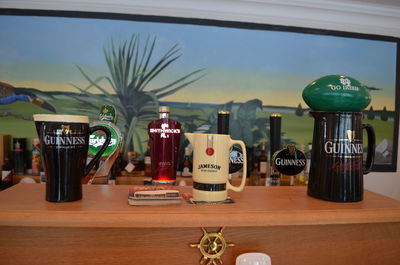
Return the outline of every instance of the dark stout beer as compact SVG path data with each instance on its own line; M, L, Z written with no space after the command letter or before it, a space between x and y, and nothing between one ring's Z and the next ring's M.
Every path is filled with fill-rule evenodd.
M46 200L53 202L65 202L78 200L82 199L82 186L81 181L88 173L93 166L98 160L110 142L110 133L106 128L98 126L89 128L88 116L64 115L34 115L35 123L41 146L45 172L46 172ZM107 138L102 148L85 168L87 158L89 138L90 133L98 130L104 131L107 135Z

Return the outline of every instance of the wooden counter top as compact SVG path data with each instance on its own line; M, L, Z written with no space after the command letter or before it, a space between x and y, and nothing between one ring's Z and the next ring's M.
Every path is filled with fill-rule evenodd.
M128 206L127 199L129 185L84 185L83 200L69 203L52 203L45 201L45 184L18 184L0 193L0 226L47 227L149 227L173 228L184 227L216 227L220 226L231 227L255 227L292 226L337 224L380 223L400 222L400 202L369 191L365 191L364 201L356 203L340 203L328 202L312 198L306 195L306 187L246 187L242 193L229 192L236 203L223 205L192 205L183 200L181 205L167 206ZM191 187L178 187L183 192L191 192Z
M222 258L224 264L235 264L236 256L248 252L260 252L269 254L274 265L302 264L311 265L327 265L348 264L357 265L398 264L400 259L400 202L366 190L364 201L356 203L336 203L323 201L306 196L306 187L246 187L242 193L229 192L237 203L226 205L192 205L183 201L181 205L171 206L128 206L127 199L129 185L84 185L83 200L69 203L51 203L45 201L45 184L18 184L0 193L0 265L15 265L92 264L96 265L111 264L150 264L172 264L177 265L198 264L202 257L199 249L190 247L191 243L197 243L203 235L202 226L210 232L216 232L225 227L223 235L227 242L233 242L236 246L227 248ZM183 192L191 192L191 187L178 187Z

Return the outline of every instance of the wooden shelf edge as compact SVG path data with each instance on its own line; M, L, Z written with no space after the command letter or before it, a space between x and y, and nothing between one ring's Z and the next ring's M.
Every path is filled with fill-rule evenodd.
M266 213L249 212L243 213L225 213L220 215L200 213L202 214L180 214L176 213L166 214L133 213L114 213L110 212L106 213L102 212L87 214L83 213L59 212L54 212L49 219L48 213L42 213L38 212L30 214L26 212L10 211L0 213L0 226L44 227L86 227L131 228L143 228L160 227L164 228L197 227L209 226L216 227L220 226L235 227L264 227L287 226L330 225L373 223L400 223L400 209L386 209L382 210L382 215L377 215L377 210L364 210L362 213L329 211L321 211L317 213L307 212L302 211L296 212L274 212L270 214ZM245 213L246 218L242 218Z

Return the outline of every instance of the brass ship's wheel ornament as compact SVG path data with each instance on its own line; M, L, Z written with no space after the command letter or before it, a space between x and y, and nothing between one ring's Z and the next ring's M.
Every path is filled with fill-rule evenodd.
M206 265L215 265L224 264L220 258L224 252L227 246L234 246L234 243L227 243L222 235L224 228L222 227L219 232L215 233L209 233L202 227L203 232L203 236L198 244L190 244L190 247L198 248L203 256L200 262L201 265L205 264Z

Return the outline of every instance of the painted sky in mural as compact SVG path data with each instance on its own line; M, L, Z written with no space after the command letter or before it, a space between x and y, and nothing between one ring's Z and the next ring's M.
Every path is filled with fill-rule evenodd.
M233 99L238 103L259 97L265 105L290 106L305 105L301 98L302 89L310 82L322 76L330 74L347 74L367 85L383 89L371 92L374 109L382 109L385 105L389 110L394 110L394 102L396 58L396 44L391 42L285 32L191 25L97 19L20 16L0 16L1 33L0 40L0 80L16 86L31 87L46 91L60 90L77 92L69 83L85 86L87 83L75 65L81 66L92 77L108 74L102 49L112 40L119 42L129 39L133 33L139 33L144 42L147 36L157 36L158 53L162 54L177 42L181 47L182 57L176 62L151 85L155 87L200 68L204 68L207 76L165 99L171 101L214 103L224 103Z

